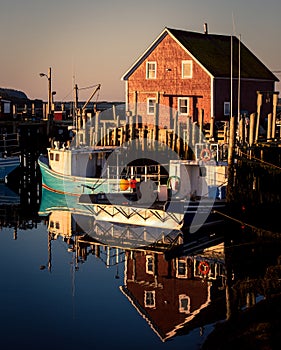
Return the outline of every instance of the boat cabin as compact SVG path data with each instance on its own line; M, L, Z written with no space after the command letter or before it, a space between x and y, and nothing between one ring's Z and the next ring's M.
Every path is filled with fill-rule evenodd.
M81 148L77 148L73 149L54 147L56 148L48 148L48 154L49 164L51 169L56 172L68 176L84 177L91 178L100 177L103 168L105 164L107 158L109 154L113 153L113 148L109 147Z

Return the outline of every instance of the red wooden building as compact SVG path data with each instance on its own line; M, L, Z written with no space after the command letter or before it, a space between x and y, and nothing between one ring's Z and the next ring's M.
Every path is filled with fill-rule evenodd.
M157 122L160 126L170 128L176 110L180 121L185 121L187 116L191 116L197 122L199 113L204 112L204 121L208 122L212 116L217 120L228 120L231 112L235 116L240 110L240 114L246 111L250 114L257 111L257 92L261 91L263 95L262 115L266 115L272 111L272 95L278 78L237 38L232 36L209 34L206 29L204 33L200 33L168 28L165 28L149 47L137 60L125 74L122 78L126 83L126 108L134 115L140 115L144 124L154 124L155 116L159 114Z

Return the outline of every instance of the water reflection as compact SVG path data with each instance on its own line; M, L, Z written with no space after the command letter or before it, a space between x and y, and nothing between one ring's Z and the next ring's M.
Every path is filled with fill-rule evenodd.
M185 254L184 249L191 247L191 242L183 244L184 239L177 231L173 238L165 236L165 231L159 232L147 227L136 227L104 222L100 223L92 216L87 215L76 208L69 208L65 205L64 198L57 194L44 190L39 214L45 217L49 240L49 256L48 269L52 268L52 261L51 244L52 240L61 239L67 246L69 252L76 252L76 270L80 269L79 264L86 262L89 255L94 255L99 259L103 261L106 267L116 267L116 279L124 275L124 281L120 289L130 305L145 319L150 327L160 338L163 342L177 335L179 329L184 328L189 331L201 324L211 323L224 318L223 313L213 311L213 304L218 303L224 310L221 300L225 294L225 286L226 282L224 244L215 237L214 242L201 239L200 249L193 255ZM212 304L212 312L207 311ZM55 196L58 200L51 200ZM51 208L50 203L54 203Z
M34 210L29 210L30 216L27 215L28 209L23 210L21 203L27 203L21 195L11 192L3 185L0 198L1 218L1 226L16 228L23 227L35 228L39 220L46 226L48 260L46 265L41 265L39 269L53 271L53 242L60 241L65 247L67 252L71 257L73 272L80 274L79 270L83 264L93 263L89 257L94 257L104 264L105 268L114 269L114 278L122 283L119 287L125 305L143 318L151 331L163 342L173 339L175 342L179 335L189 334L196 329L204 341L206 337L208 327L215 324L219 321L230 320L242 311L253 309L257 304L271 300L281 292L281 247L279 239L262 239L255 236L253 232L228 223L218 231L214 230L188 237L177 231L166 234L165 231L147 227L143 228L103 222L99 222L96 218L75 205L71 206L64 196L55 194L45 190L42 193L41 205L37 207L38 215L34 217ZM215 341L216 345L222 341L221 333Z

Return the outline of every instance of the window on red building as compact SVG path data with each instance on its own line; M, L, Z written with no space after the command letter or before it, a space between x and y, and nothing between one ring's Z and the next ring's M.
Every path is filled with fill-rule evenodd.
M147 114L153 115L155 112L156 99L154 98L148 98L147 101Z
M182 78L185 79L192 78L192 61L190 60L184 60L186 61L182 61Z
M156 62L147 62L146 65L146 78L149 79L156 79Z
M189 113L189 98L185 97L184 98L180 97L182 98L178 98L178 110L180 115L188 115Z

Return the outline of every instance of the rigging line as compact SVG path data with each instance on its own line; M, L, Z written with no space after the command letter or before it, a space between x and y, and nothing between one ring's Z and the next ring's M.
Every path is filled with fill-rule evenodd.
M96 84L91 86L86 87L78 88L78 90L84 90L93 88L98 86L100 84Z
M62 99L62 102L65 102L67 100L65 99L69 97L68 96L72 95L73 89Z
M274 168L281 170L281 167L278 166L273 164L260 159L253 156L250 158L252 158L260 162L268 165ZM248 159L249 157L249 155L248 154L241 151L241 153L247 156Z
M256 227L256 226L250 224L238 219L224 213L217 210L212 210L212 213L218 214L224 216L224 217L236 222L242 225L246 226L250 228L254 231L258 231L263 232L274 233L270 231L260 227ZM274 232L275 234L279 236L281 234L278 232Z

